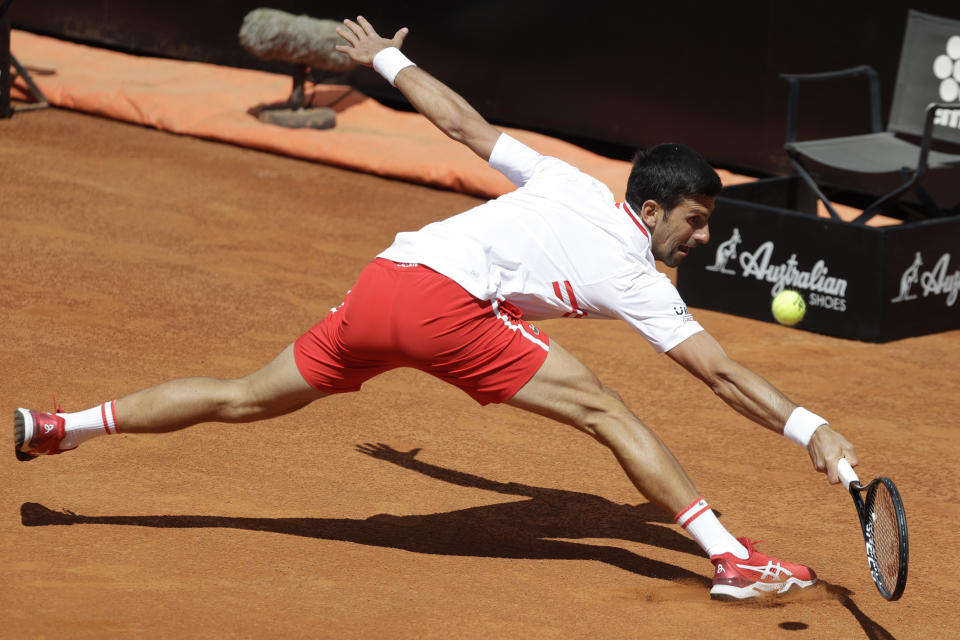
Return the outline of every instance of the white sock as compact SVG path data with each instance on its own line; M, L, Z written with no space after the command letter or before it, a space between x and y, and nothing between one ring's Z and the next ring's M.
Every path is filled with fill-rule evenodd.
M688 507L675 516L675 521L683 527L696 541L704 550L708 556L712 556L729 552L742 559L749 558L749 552L735 537L731 535L719 521L705 499L700 497Z
M65 436L60 445L60 450L71 449L96 436L114 434L118 433L115 414L115 400L80 412L58 414L65 419Z

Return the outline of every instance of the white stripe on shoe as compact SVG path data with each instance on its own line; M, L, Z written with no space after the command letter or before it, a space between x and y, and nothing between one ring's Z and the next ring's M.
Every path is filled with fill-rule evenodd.
M741 600L761 596L767 593L773 593L782 594L787 592L795 586L801 589L812 586L818 582L816 578L806 581L790 577L786 581L769 583L756 582L743 587L722 584L713 586L710 591L711 597L717 599L732 599Z

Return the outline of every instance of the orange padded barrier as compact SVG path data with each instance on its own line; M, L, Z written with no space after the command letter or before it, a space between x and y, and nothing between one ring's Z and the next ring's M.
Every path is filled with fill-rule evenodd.
M254 115L266 105L285 102L291 90L291 78L285 75L199 63L137 56L86 46L14 29L11 35L11 49L53 105L178 133L249 147L397 179L405 180L490 198L512 190L512 185L461 145L450 141L420 114L394 110L344 85L308 85L308 96L313 106L331 105L337 113L337 127L328 130L290 129L260 122ZM502 128L542 153L558 157L605 182L619 199L623 196L630 163L607 158L558 139L522 130ZM725 186L746 182L752 179L722 170L718 171ZM10 95L17 100L26 97L25 86L18 78ZM844 213L854 217L858 212L847 207ZM874 224L890 223L878 215Z

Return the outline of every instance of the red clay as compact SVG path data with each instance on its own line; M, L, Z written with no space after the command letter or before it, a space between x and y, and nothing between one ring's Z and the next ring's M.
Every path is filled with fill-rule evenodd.
M480 409L465 394L411 369L376 377L358 394L327 399L289 417L247 426L204 425L168 436L97 438L73 453L19 464L10 452L0 466L4 488L0 505L3 637L656 638L949 638L955 634L956 569L960 398L954 380L960 353L960 332L877 345L846 341L697 309L695 315L735 357L832 422L858 445L861 477L889 474L901 488L911 529L911 577L901 602L886 603L870 581L852 505L842 489L828 486L796 445L746 422L621 323L566 320L543 323L549 334L592 367L671 446L732 532L769 541L761 549L814 566L824 583L809 592L746 607L712 602L706 594L712 567L692 543L640 498L605 449L569 428L502 406ZM56 110L2 120L0 220L3 407L48 408L52 395L73 411L169 378L187 375L239 376L265 363L340 300L363 265L395 235L474 205L471 197Z

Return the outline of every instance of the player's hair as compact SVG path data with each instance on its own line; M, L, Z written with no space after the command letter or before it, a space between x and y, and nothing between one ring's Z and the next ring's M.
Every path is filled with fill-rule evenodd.
M634 156L632 169L627 184L626 201L638 214L644 202L648 200L654 200L668 213L686 198L698 196L717 196L723 187L717 172L698 153L683 145L675 143L664 143L645 150L639 150Z

